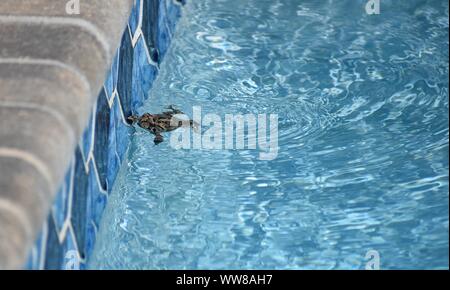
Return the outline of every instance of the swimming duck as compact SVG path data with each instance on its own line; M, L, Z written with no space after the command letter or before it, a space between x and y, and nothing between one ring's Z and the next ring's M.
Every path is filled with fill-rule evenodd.
M172 131L183 126L183 121L180 119L175 119L175 122L171 122L173 117L178 114L184 114L182 111L177 109L171 105L165 109L167 109L170 111L165 111L159 114L155 114L145 113L141 116L132 115L127 118L133 124L137 123L141 128L145 129L151 133L155 135L154 142L156 145L163 142L163 137L161 133L166 132ZM189 120L189 125L196 131L198 127L198 124L192 120Z

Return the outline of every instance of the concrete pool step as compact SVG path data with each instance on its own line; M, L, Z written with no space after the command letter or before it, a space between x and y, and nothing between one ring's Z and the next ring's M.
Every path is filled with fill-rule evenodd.
M0 3L0 269L22 268L29 248L33 243L45 219L56 191L64 175L75 147L88 120L92 107L105 78L105 74L124 30L133 2L132 0L110 0L80 1L80 14L67 14L66 5L73 1L50 0L31 0L27 1L3 0Z

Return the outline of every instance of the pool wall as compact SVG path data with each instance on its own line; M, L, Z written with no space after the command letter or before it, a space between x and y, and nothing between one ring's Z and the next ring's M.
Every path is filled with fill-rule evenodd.
M180 16L184 0L135 0L127 28L122 37L120 46L115 56L105 82L91 113L89 124L77 146L70 165L47 220L37 241L31 251L26 268L31 269L85 269L95 243L99 223L120 166L124 159L130 138L130 127L125 118L139 108L148 97L153 82L158 73L159 65L168 48L177 20Z

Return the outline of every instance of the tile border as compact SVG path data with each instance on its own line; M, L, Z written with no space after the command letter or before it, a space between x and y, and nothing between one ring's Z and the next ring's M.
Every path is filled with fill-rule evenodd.
M152 84L154 80L153 74L148 76L142 72L141 66L153 67L154 74L158 74L159 64L152 59L146 38L156 39L154 50L158 50L158 43L168 47L172 34L168 26L169 21L176 22L180 16L184 1L170 0L134 0L132 12L121 41L121 45L117 50L106 79L98 97L106 96L107 108L100 108L98 98L92 109L89 121L77 146L78 154L74 154L63 183L60 188L48 219L42 228L41 233L30 253L26 269L85 269L95 242L97 230L97 222L103 211L115 179L129 144L130 136L130 125L126 122L123 100L119 94L118 87L121 80L119 73L119 66L127 67L132 74L131 83L127 84L122 83L121 86L128 85L127 89L131 94L131 103L126 105L133 111L137 108L132 106L137 102L142 105L143 101L140 96L133 95L133 86L141 86L144 82ZM102 173L105 177L106 185L106 191L102 185L99 170L94 152L96 142L103 142L96 135L96 131L102 134L107 134L107 144L100 144L107 150L105 167ZM160 9L164 9L163 14L158 11L149 14L156 19L144 19L144 12L145 4L157 1ZM155 23L164 23L165 28L157 27L153 30L158 35L147 35L141 30L144 22ZM120 53L125 44L126 33L131 41L132 56L124 59ZM101 124L97 124L97 114L109 116L109 127L105 128ZM137 54L146 53L139 59L145 59L147 63L134 63ZM167 14L167 8L171 4L176 11L175 16ZM73 223L73 218L75 213L82 218L82 222ZM145 51L135 49L140 40ZM159 62L165 54L158 52ZM124 143L117 144L118 135ZM80 248L78 241L83 241L84 247ZM74 197L78 198L83 204L76 203ZM135 76L134 65L139 66ZM63 217L62 221L58 221L57 216ZM165 37L162 30L169 33ZM81 178L83 183L75 182ZM132 26L136 23L134 33ZM144 100L149 96L145 93ZM72 251L77 252L74 256Z

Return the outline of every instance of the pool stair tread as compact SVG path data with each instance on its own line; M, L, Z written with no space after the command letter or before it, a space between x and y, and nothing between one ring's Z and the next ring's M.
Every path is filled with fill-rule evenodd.
M37 237L46 218L56 192L63 179L83 130L86 126L106 74L124 31L134 0L110 0L80 1L80 15L70 15L66 13L66 4L70 1L50 0L31 0L27 1L1 0L0 6L0 269L15 269L23 267L29 249Z

